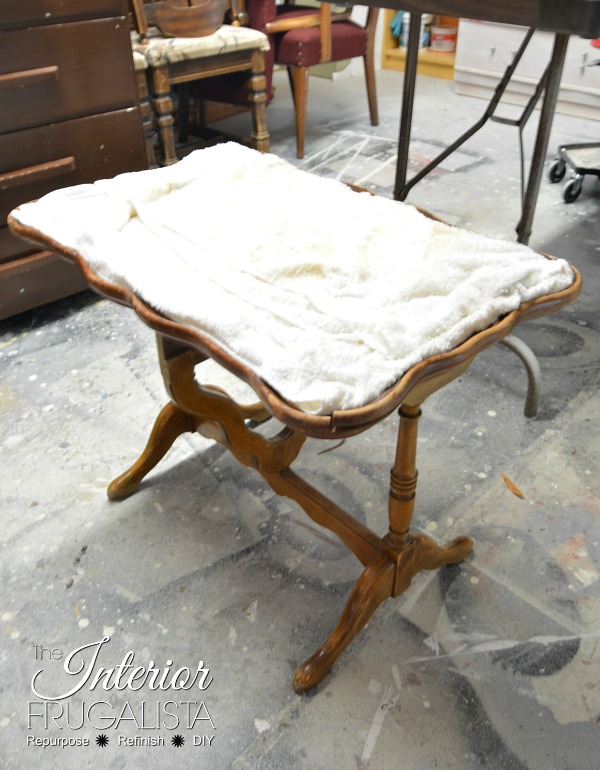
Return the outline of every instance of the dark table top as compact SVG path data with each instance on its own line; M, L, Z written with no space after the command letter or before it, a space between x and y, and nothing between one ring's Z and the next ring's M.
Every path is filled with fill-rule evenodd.
M414 0L357 0L357 4L402 10L409 12L422 12L526 26L548 31L575 34L588 38L600 37L600 0Z

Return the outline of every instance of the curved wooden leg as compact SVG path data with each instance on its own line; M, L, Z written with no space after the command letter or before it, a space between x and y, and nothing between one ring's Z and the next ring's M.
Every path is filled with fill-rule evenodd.
M380 604L392 594L395 566L391 559L386 558L367 566L361 575L353 589L338 623L326 642L320 649L297 668L293 681L294 691L301 693L319 684L327 675L340 655L364 627Z
M123 499L135 492L145 475L161 460L177 438L177 437L186 432L192 432L196 430L196 424L191 416L172 403L168 403L161 411L155 422L148 442L140 457L133 466L110 483L107 491L108 497L112 500Z
M416 574L422 570L429 570L461 562L472 549L473 543L471 538L463 536L442 547L425 534L411 534L399 552L392 548L389 556L367 566L353 588L343 612L335 628L323 646L296 669L293 681L294 690L300 694L318 685L327 675L341 654L364 627L382 602L389 597L395 597L408 588Z

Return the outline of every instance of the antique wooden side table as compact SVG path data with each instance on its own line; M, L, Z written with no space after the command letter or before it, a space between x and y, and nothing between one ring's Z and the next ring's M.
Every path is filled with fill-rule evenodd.
M417 481L416 458L418 420L424 399L465 372L478 353L502 339L520 322L558 310L579 294L581 276L566 261L540 255L520 244L506 244L454 229L404 204L385 200L297 170L277 158L236 146L227 145L199 151L173 167L140 172L57 192L12 212L9 224L15 234L41 244L77 265L90 286L101 294L132 309L156 333L160 365L170 400L160 413L141 457L107 488L111 500L130 496L181 433L196 431L226 446L242 464L255 468L275 492L295 500L314 521L336 534L364 566L339 620L322 647L297 668L293 684L298 693L318 685L385 598L399 596L418 572L460 562L472 549L472 540L465 535L444 546L411 527ZM396 410L400 416L396 455L390 480L387 531L380 537L290 468L307 436L325 439L350 437L370 428ZM241 406L216 383L198 383L196 365L209 358L253 388L255 404ZM258 426L271 417L282 423L278 435L266 438ZM338 369L333 361L342 349Z

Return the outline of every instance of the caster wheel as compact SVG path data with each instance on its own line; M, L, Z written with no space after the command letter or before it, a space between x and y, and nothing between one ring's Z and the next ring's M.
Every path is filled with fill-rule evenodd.
M567 182L564 188L563 193L563 198L566 203L572 203L578 198L582 188L582 181L581 177L575 177Z
M566 164L560 159L556 159L550 167L548 175L551 182L554 183L558 183L564 178L566 170Z

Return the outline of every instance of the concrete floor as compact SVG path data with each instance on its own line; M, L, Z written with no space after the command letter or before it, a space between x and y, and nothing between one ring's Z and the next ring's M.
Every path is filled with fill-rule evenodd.
M295 695L290 685L294 667L322 643L335 623L359 569L356 559L287 500L277 498L252 471L239 466L222 448L198 437L181 438L135 496L115 504L106 499L105 486L138 456L154 418L167 398L155 363L152 334L128 310L84 294L0 323L0 474L1 538L0 765L4 768L140 767L281 770L383 769L598 770L600 763L600 574L599 434L600 430L598 290L600 286L599 189L592 178L575 204L564 204L560 187L543 180L531 246L570 259L584 275L580 300L559 313L522 326L518 333L537 353L543 372L542 400L536 420L523 417L526 376L518 357L500 345L480 355L467 374L426 402L420 437L416 526L444 540L462 533L475 538L474 554L460 566L418 576L406 594L383 605L322 686L308 696ZM361 79L311 82L305 168L374 186L381 194L391 194L402 75L379 72L381 126L369 127ZM453 223L512 240L519 213L517 129L495 124L486 126L446 167L417 186L409 199ZM396 419L392 418L322 457L319 442L308 441L298 468L375 529L384 532L387 480L393 455ZM454 95L451 82L421 78L415 110L415 166L480 116L484 102ZM212 681L207 689L120 689L105 679L91 689L76 650L106 638L93 670L117 668L130 651L137 666L209 668ZM277 74L278 95L268 112L273 152L294 160L293 117L285 76ZM552 144L597 140L600 123L556 116ZM518 487L524 498L512 493L504 478ZM86 666L98 646L85 649Z

